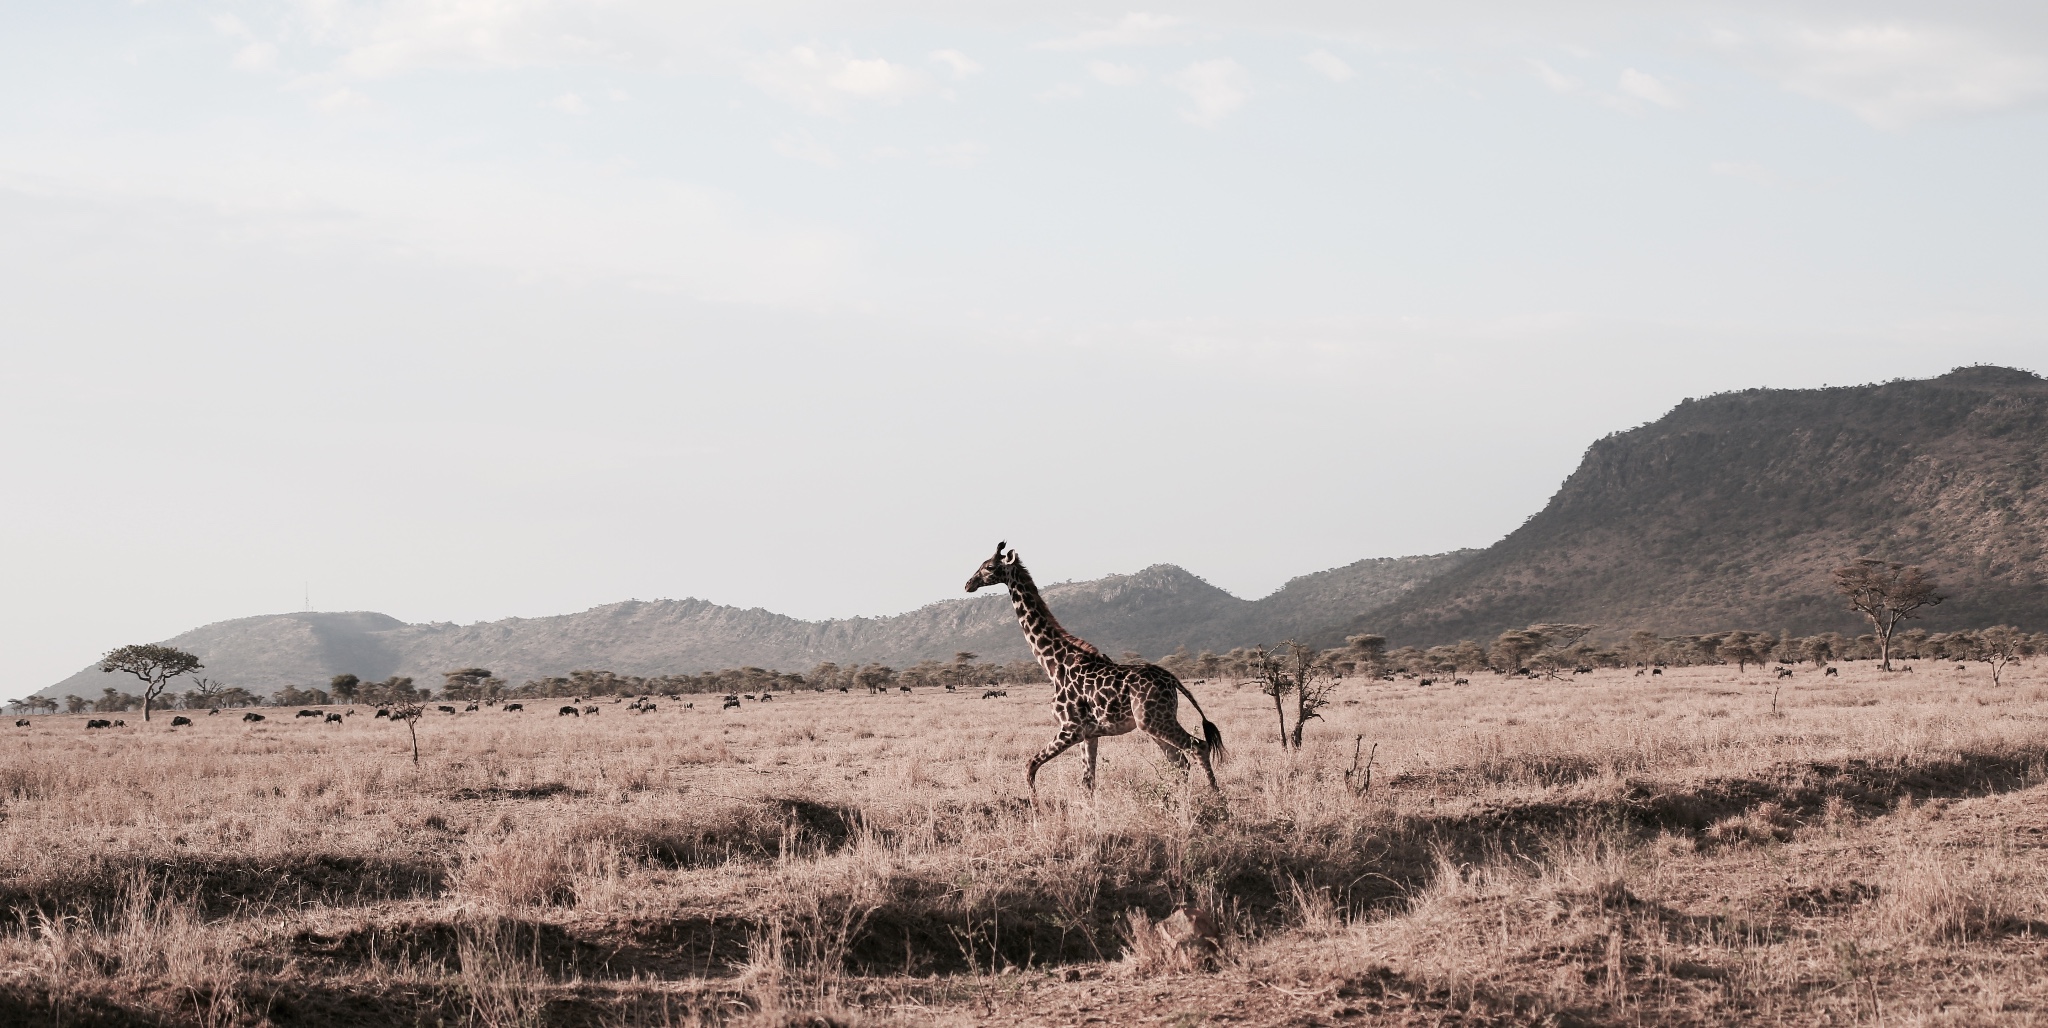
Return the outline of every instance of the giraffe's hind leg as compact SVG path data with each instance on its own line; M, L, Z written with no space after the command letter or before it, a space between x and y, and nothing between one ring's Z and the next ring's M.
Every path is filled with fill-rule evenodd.
M1083 727L1077 722L1070 722L1062 725L1056 736L1029 761L1027 767L1027 783L1035 799L1036 794L1035 777L1043 765L1084 738ZM1090 780L1092 789L1093 751L1093 740L1091 740Z
M1190 771L1189 753L1197 757L1206 773L1212 788L1218 788L1209 752L1202 741L1187 733L1176 720L1169 715L1166 719L1156 719L1146 726L1146 731L1174 765L1184 771Z
M1087 765L1083 781L1085 788L1091 793L1095 790L1099 742L1099 737L1091 735L1086 739L1087 759Z

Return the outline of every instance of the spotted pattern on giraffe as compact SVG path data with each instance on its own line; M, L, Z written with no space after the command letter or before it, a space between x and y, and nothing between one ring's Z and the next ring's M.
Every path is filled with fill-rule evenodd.
M1173 674L1153 664L1119 664L1095 647L1065 630L1054 617L1017 553L999 542L994 556L983 563L965 585L968 593L996 585L1006 586L1020 624L1035 656L1055 687L1054 710L1060 724L1054 738L1027 762L1027 783L1036 796L1035 776L1043 765L1079 742L1087 745L1087 765L1082 782L1091 792L1095 784L1099 739L1143 729L1175 765L1191 771L1189 756L1199 759L1212 788L1217 787L1213 764L1227 755L1219 729L1206 718L1194 696ZM1184 730L1178 720L1178 699L1185 695L1201 720L1202 737L1198 739Z

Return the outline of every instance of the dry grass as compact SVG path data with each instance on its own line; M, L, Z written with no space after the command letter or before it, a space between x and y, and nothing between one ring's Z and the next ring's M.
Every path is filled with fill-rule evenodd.
M1022 762L1051 733L1045 688L987 701L964 695L795 695L729 712L667 704L655 715L437 714L420 724L423 764L413 768L403 731L361 714L339 725L220 717L86 733L79 717L35 718L0 758L0 1023L596 1025L1166 1022L1275 1024L1320 1021L1663 1023L2027 1023L2048 1016L2040 963L2048 953L2048 694L2030 668L1997 690L1979 670L1880 676L1858 664L1832 680L1807 671L1780 683L1723 667L1530 683L1477 675L1469 687L1349 682L1298 756L1276 748L1264 698L1247 688L1195 687L1233 745L1220 796L1184 784L1143 739L1106 740L1100 791L1081 793L1077 756L1049 766L1035 810L1022 792ZM1379 745L1374 788L1355 797L1344 778L1357 734Z

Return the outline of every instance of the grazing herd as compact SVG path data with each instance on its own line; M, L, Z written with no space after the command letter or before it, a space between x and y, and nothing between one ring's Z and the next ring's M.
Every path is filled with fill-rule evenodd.
M352 707L344 712L307 708L295 711L294 720L313 718L328 724L339 724L356 712ZM721 709L736 709L742 707L742 700L766 703L776 699L772 693L726 694ZM585 704L579 696L576 703L559 707L557 716L595 716L602 712L597 704ZM626 704L626 708L642 714L657 712L658 706L650 695L643 695ZM85 722L88 729L126 727L125 721L94 718ZM375 710L374 719L401 720L388 705ZM241 720L247 724L267 721L267 715L251 711L244 711ZM179 715L171 719L171 727L189 726L194 723L191 717ZM522 712L523 703L513 702L502 706L502 712ZM438 711L452 715L458 713L456 706L442 704L435 707ZM1007 696L1006 690L989 690L983 698ZM469 702L463 712L475 712L481 710L479 702ZM31 727L32 719L20 718L14 723L18 727ZM694 710L694 703L682 703L683 710ZM207 710L208 716L220 714L219 707ZM614 703L625 703L625 697L614 697ZM901 691L908 693L911 689L905 685ZM679 698L668 694L669 699Z
M342 724L345 716L354 716L355 710L351 708L344 712L300 708L293 719L315 718L327 724ZM741 709L744 700L765 703L775 700L773 693L724 694L721 698L721 710ZM558 710L557 717L595 716L602 712L597 704L585 704L579 696L575 704L563 705ZM626 704L626 708L640 714L653 713L659 709L651 696L643 695ZM87 730L126 727L125 720L92 718L84 723ZM1660 676L1665 672L1662 666L1639 666L1633 673L1639 677L1645 675ZM981 699L1007 698L1008 690L991 687L981 694ZM266 715L246 710L240 719L247 724L266 721ZM190 726L194 723L192 717L177 715L169 720L172 727ZM374 718L396 720L389 706L376 708ZM1774 677L1781 679L1794 676L1792 668L1780 666L1774 669ZM522 703L512 701L501 708L505 712L521 712L524 708ZM436 710L452 715L458 713L456 706L436 705ZM15 727L32 727L33 721L28 718L16 718ZM1827 666L1821 670L1826 677L1838 676L1837 667ZM469 702L462 711L477 712L482 708L478 702ZM1436 685L1440 679L1424 678L1417 683L1422 686ZM1454 685L1470 685L1469 679L1454 676ZM1575 667L1572 674L1591 673L1590 667ZM913 692L909 685L898 687L903 694ZM219 707L207 711L208 716L221 714ZM682 710L694 709L694 703L683 703ZM625 703L626 697L614 697L613 703ZM840 693L850 692L849 687L840 686ZM954 687L949 685L945 691L954 692ZM680 698L669 694L668 699Z

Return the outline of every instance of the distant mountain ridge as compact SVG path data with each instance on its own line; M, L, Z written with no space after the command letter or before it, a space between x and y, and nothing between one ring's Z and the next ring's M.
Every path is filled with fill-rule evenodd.
M2048 629L2048 382L2028 371L1972 366L1929 380L1807 390L1755 389L1686 401L1655 422L1599 440L1542 511L1486 551L1386 604L1316 634L1326 644L1365 630L1418 646L1492 637L1503 630L1543 622L1592 623L1614 633L1642 627L1673 635L1729 629L1868 631L1832 592L1830 571L1865 554L1927 566L1951 598L1911 624L1933 631L2009 622L2034 631Z
M809 622L763 610L728 607L697 599L619 602L572 614L471 624L411 624L373 612L274 614L218 622L163 641L199 655L212 679L265 695L285 685L321 684L340 672L378 680L397 673L438 685L441 671L483 665L513 683L590 668L637 675L685 673L747 665L802 672L822 661L887 663L898 667L967 650L1000 662L1029 656L1006 595L996 593L937 602L901 615ZM1111 654L1132 650L1157 658L1183 645L1194 651L1277 641L1387 602L1478 552L1467 550L1448 554L1368 560L1296 578L1266 598L1245 601L1173 565L1156 565L1131 574L1048 586L1043 590L1066 626ZM89 667L43 690L41 694L94 696L117 681Z
M1670 635L1733 629L1860 630L1830 589L1829 570L1863 554L1922 564L1933 570L1952 598L1914 624L1933 630L2007 623L2048 631L2048 380L2014 369L1973 366L1930 380L1810 390L1755 389L1685 401L1655 422L1598 440L1542 511L1488 549L1365 561L1300 577L1258 601L1238 598L1173 565L1045 588L1064 624L1108 653L1217 650L1294 638L1333 646L1360 630L1384 634L1395 645L1490 639L1506 629L1544 622L1593 623L1609 636L1642 627ZM375 612L279 614L220 622L165 641L200 655L211 677L261 694L346 672L373 679L399 673L434 683L445 669L482 665L515 682L587 668L650 676L749 665L801 672L821 661L907 664L968 649L995 661L1027 654L1006 597L997 594L941 601L901 615L813 622L698 600L626 601L567 615L472 624L407 624ZM89 667L42 693L96 695L110 679Z

